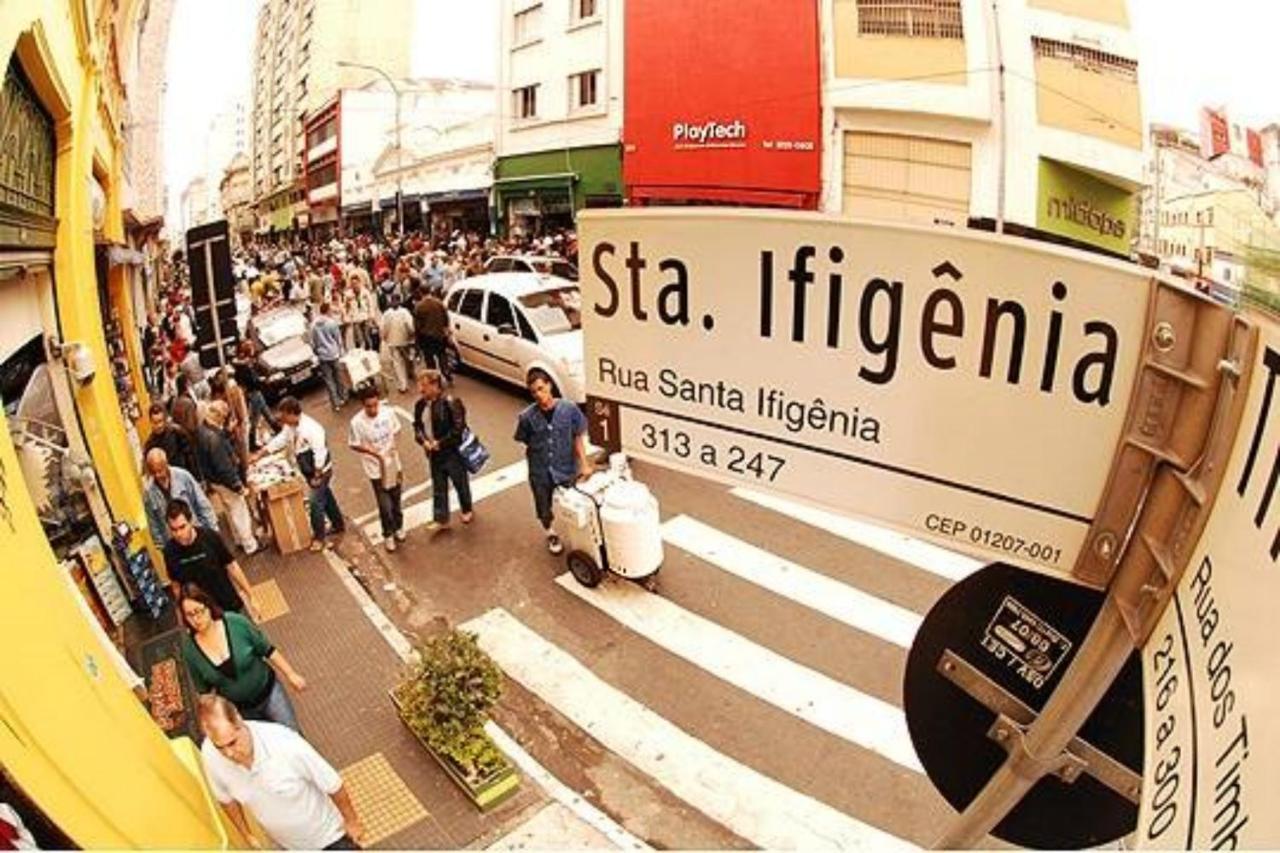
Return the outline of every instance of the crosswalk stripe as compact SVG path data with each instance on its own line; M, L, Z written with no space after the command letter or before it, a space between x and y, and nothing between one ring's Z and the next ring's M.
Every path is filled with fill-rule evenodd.
M471 481L472 502L476 504L528 480L527 462L522 460L475 479ZM433 519L433 502L431 497L404 507L404 529L408 531L428 523ZM380 523L375 516L374 520L364 525L362 530L367 539L374 545L380 544L382 540Z
M630 833L597 808L582 795L567 786L545 768L512 737L495 722L491 720L485 723L485 731L503 753L552 798L604 836L620 850L649 849L648 845ZM334 574L381 636L404 664L411 665L416 661L416 653L409 641L391 621L367 592L353 576L349 564L332 551L324 551L325 560Z
M912 771L923 772L911 742L903 713L892 705L802 665L629 582L615 581L593 589L584 588L566 572L555 580L562 587L652 643L765 702L834 735L876 753Z
M730 490L734 496L782 514L845 539L915 566L950 581L959 581L983 567L984 563L966 556L899 533L786 499L776 495L739 487Z
M896 850L911 849L907 842L787 787L717 751L607 683L573 657L526 626L504 609L494 609L460 627L478 635L480 645L508 675L545 701L603 745L710 818L763 848L790 849L821 848Z
M724 571L856 629L908 650L923 619L916 613L871 595L738 539L688 516L680 515L666 522L661 530L665 541Z

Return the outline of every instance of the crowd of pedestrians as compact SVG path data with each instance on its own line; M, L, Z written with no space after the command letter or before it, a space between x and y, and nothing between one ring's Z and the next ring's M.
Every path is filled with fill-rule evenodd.
M145 329L146 380L153 398L144 458L144 506L153 540L162 552L184 636L181 653L200 697L198 715L205 737L201 755L213 790L236 825L247 832L245 809L283 848L344 849L358 845L365 832L334 769L302 738L289 691L303 691L307 683L259 626L262 614L235 552L247 557L262 548L266 535L249 486L249 468L265 455L283 453L307 484L313 550L328 549L347 527L332 487L334 469L327 431L293 395L269 403L253 336L244 335L229 366L209 370L200 361L196 317L183 263L175 257L160 304ZM468 426L466 405L452 391L448 312L442 299L450 283L482 272L489 258L502 254L556 255L577 261L573 234L501 242L458 232L435 242L415 234L382 242L367 237L311 242L296 239L237 252L234 267L243 322L288 303L306 318L306 340L316 356L330 407L342 411L353 392L360 404L349 420L347 447L357 456L376 500L384 547L393 552L407 539L402 502L405 468L399 449L400 419L373 382L351 389L343 381L340 359L354 349L375 351L402 394L416 381L419 396L412 414L413 439L427 457L433 493L432 533L450 527L452 487L463 525L475 519L469 477L487 455ZM514 438L526 446L535 511L553 554L563 550L551 529L552 491L590 470L585 451L585 419L576 405L555 398L549 379L535 375L529 389L534 401L518 418Z

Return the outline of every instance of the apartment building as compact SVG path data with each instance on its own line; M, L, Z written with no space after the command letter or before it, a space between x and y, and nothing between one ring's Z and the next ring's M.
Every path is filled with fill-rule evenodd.
M1277 221L1276 187L1280 182L1280 153L1277 149L1276 126L1255 131L1230 120L1225 109L1204 108L1198 133L1164 125L1151 127L1146 172L1148 186L1143 195L1139 249L1143 255L1225 301L1237 302L1245 291L1277 292L1277 281L1256 262L1261 255L1273 258L1280 254L1280 225Z
M252 184L248 157L243 153L237 153L227 166L219 184L219 198L222 212L228 223L230 238L233 246L243 246L251 237L256 226L256 216L253 209Z
M1173 200L1210 193L1245 189L1245 185L1221 166L1221 162L1207 159L1204 155L1199 135L1188 130L1156 123L1150 127L1144 179L1146 187L1142 193L1138 250L1146 255L1162 257L1170 243L1162 238L1162 229L1168 218L1159 215L1165 204Z
M822 209L846 215L956 227L987 226L1128 257L1137 225L1136 198L1143 179L1143 139L1136 45L1123 0L885 0L822 0L825 152Z
M426 209L438 192L465 193L452 199L478 205L487 232L488 190L492 175L494 90L491 85L456 79L424 78L389 81L378 79L362 87L341 89L327 102L308 114L306 121L305 180L308 208L307 221L313 235L332 233L343 220L351 229L368 230L399 224L397 218L403 208L406 230L426 227ZM483 117L481 142L486 156L478 174L473 166L464 172L451 168L447 174L427 175L420 163L424 157L452 154L455 146L469 147L476 144L475 133L459 134L461 128L472 128ZM397 105L401 124L397 134Z
M197 175L191 179L180 195L181 228L183 233L190 229L213 221L221 217L221 206L217 194L216 187L212 188L203 175Z
M494 203L499 229L535 233L554 227L571 225L576 211L587 206L616 206L623 202L620 143L623 121L624 0L502 0L500 61L498 89Z
M1260 276L1250 268L1253 254L1260 252L1273 256L1280 254L1280 227L1259 203L1256 192L1245 187L1194 193L1165 200L1159 210L1160 226L1156 252L1172 271L1231 301L1235 301L1241 289L1247 286L1275 292L1275 282Z
M495 89L491 84L456 79L426 78L398 81L401 126L398 140L395 127L396 95L381 80L359 90L342 90L340 112L336 117L340 169L337 175L343 218L349 230L373 230L396 227L403 208L405 229L426 229L433 223L458 222L486 234L489 230L489 197L494 165Z
M331 100L339 88L360 86L381 72L398 79L408 75L416 4L411 0L378 0L376 12L357 0L263 0L259 13L254 59L253 93L250 114L251 175L260 233L287 231L307 222L310 211L303 182L306 115Z

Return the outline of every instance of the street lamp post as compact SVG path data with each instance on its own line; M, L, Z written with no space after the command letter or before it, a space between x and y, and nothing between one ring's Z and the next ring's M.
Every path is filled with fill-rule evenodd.
M392 78L387 72L376 66L367 64L338 60L337 65L343 67L357 68L374 72L382 76L391 88L395 99L395 136L396 156L396 188L397 226L399 238L403 239L404 233L403 185L401 130L401 91Z

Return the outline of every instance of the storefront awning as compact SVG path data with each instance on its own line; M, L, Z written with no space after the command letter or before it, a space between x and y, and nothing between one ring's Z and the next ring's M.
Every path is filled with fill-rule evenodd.
M497 190L504 193L515 191L548 188L563 188L566 184L571 185L578 180L578 174L574 172L564 172L533 175L524 175L495 179L493 183Z
M124 245L112 244L107 249L107 259L110 266L128 265L139 266L145 265L147 260L145 255L141 252Z
M385 210L395 208L397 205L395 194L388 198L384 198L380 199L380 207ZM420 197L418 193L406 193L402 196L404 205L408 206L412 203L416 203Z
M806 209L816 203L816 194L797 192L727 187L673 186L666 185L658 186L634 185L629 188L631 197L638 201L646 201L740 205Z
M489 190L484 188L460 190L423 194L421 198L423 202L429 205L443 204L457 202L482 200L487 202L489 195Z

